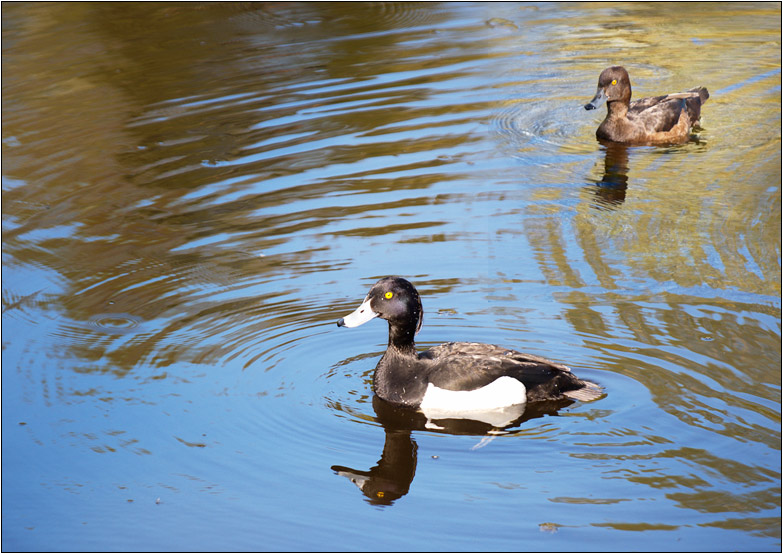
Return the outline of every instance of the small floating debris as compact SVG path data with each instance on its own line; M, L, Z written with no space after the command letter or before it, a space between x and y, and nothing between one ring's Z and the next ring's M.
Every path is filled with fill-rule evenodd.
M511 29L518 30L518 26L510 20L503 18L492 18L484 22L487 26L492 28L503 27Z

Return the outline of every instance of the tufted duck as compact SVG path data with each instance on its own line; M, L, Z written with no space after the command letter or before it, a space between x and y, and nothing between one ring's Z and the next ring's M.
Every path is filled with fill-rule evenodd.
M376 317L387 319L389 326L388 346L374 373L374 391L383 400L423 411L429 417L429 412L443 418L448 415L497 410L534 401L575 399L587 401L599 398L603 392L598 385L577 378L567 367L536 356L488 344L465 342L449 342L418 353L415 347L414 336L421 326L423 314L419 293L410 282L400 277L387 277L378 281L371 289L359 308L337 322L337 326L356 327Z
M599 139L628 144L672 144L686 142L689 138L692 127L699 124L701 107L710 96L705 87L692 88L685 92L645 98L631 102L631 84L627 71L621 65L606 68L599 76L597 92L593 99L583 107L587 110L597 109L605 100L607 104L608 114L597 130L596 135Z

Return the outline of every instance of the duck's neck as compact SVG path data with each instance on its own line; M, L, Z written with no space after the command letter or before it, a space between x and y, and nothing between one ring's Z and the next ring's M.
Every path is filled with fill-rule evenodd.
M389 342L386 351L379 362L374 373L373 386L375 393L381 398L392 403L405 405L420 400L424 385L418 372L418 357L413 339L415 328L408 331L390 325Z
M387 349L387 353L390 351L401 356L416 356L416 350L414 341L415 331L415 327L409 326L404 327L396 325L389 324L389 337Z
M607 103L608 114L607 118L625 118L629 108L629 106L627 103L620 100L616 100Z

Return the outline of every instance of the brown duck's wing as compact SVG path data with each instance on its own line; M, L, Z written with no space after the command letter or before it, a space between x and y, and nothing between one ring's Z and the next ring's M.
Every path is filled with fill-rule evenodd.
M649 97L636 100L630 103L629 108L629 112L637 114L642 112L658 104L667 99L670 95L663 95L661 96Z
M710 96L708 91L704 86L696 87L683 92L644 98L636 100L630 103L629 108L629 112L633 112L638 113L666 101L679 99L694 100L698 99L700 104L704 104Z
M679 122L682 111L686 108L686 102L684 98L673 98L672 95L668 95L664 99L641 110L633 109L629 109L628 116L629 120L634 121L643 126L648 133L655 133L668 132ZM641 102L648 99L643 99Z
M688 113L691 124L694 125L698 123L700 118L700 109L709 97L707 88L699 86L688 90L684 92L640 99L631 103L629 107L629 119L640 119L644 122L647 129L657 132L664 132L670 130L678 121L683 99Z

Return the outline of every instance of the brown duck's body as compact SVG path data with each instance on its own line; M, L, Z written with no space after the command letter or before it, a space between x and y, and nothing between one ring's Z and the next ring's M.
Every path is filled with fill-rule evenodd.
M685 142L690 138L692 127L700 125L701 107L709 97L707 89L703 87L692 88L684 92L645 98L630 102L632 90L627 70L620 66L613 66L603 71L599 77L598 88L595 97L586 105L585 109L595 109L606 100L607 106L607 115L596 131L596 135L599 139L628 144L675 144Z

